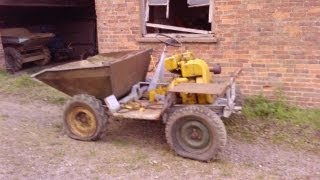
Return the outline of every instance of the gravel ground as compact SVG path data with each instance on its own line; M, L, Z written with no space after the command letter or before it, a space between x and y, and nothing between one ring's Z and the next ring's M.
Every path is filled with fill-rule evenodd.
M106 136L102 140L95 142L83 142L72 140L62 133L61 121L62 107L39 101L34 102L23 100L12 95L0 94L0 138L1 142L0 151L0 179L59 179L63 178L82 179L104 179L108 178L119 179L207 179L320 179L320 155L302 150L290 149L286 146L273 144L269 142L259 141L252 143L244 142L228 137L228 144L220 159L216 162L204 163L186 159L176 156L169 148L164 137L164 127L161 123L132 120L112 121L109 125Z

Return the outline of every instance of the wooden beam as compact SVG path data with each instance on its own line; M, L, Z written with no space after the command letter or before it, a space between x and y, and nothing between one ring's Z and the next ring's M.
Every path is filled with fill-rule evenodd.
M209 20L209 23L212 23L212 28L214 25L213 26L214 23L214 19L213 21L214 17L214 10L215 6L214 8L215 3L214 5L214 0L210 0L209 13L209 18L208 16ZM213 31L213 28L212 29Z
M150 23L146 23L147 28L148 27L152 27L155 28L164 29L178 31L191 33L200 34L209 34L212 32L210 31L200 30L188 28L179 27L173 26L165 25Z
M179 41L183 43L214 43L218 42L217 38L213 37L184 37L182 38L178 38ZM135 39L139 42L148 43L158 43L161 42L154 37L142 37ZM164 40L168 40L165 38L160 38L160 39Z
M165 33L166 35L176 38L207 38L214 37L213 35L215 34L195 34L179 33ZM157 38L155 37L159 34L155 33L149 33L147 34L143 37L150 38Z
M46 56L42 54L38 55L29 57L23 59L23 63L31 62L44 59L46 58Z
M146 7L145 0L140 0L140 22L141 36L142 34L141 38L142 37L147 33L146 26Z
M187 7L191 8L198 7L209 6L211 4L202 4L200 5L194 5L190 6L190 5Z
M223 96L229 86L228 83L181 83L171 88L169 88L168 92L188 93L203 94L205 94L216 95L220 97Z

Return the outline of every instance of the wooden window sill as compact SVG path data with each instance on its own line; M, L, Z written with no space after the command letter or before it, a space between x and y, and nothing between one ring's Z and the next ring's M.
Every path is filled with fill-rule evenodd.
M217 43L218 41L216 37L181 37L183 38L178 38L176 39L183 43ZM141 43L156 43L160 41L157 38L153 37L139 37L141 38L137 38L136 40ZM167 39L165 38L159 38L165 40Z

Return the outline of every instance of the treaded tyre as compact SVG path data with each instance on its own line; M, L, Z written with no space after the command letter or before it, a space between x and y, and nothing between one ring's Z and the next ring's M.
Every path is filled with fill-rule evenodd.
M227 138L226 130L224 125L220 118L216 113L209 109L205 107L197 106L189 106L182 108L178 109L172 113L168 120L166 127L166 138L169 145L178 155L188 158L203 161L210 161L216 159L218 155L223 149L226 144Z
M107 116L103 107L101 101L92 96L84 94L80 94L82 95L77 95L67 102L64 109L64 128L68 136L72 138L78 140L87 141L91 141L98 140L102 136L106 129L107 121Z
M11 47L6 47L8 48L4 48L5 58L5 65L7 70L13 72L15 72L19 71L22 67L23 62L23 58L20 52L16 49Z
M42 60L40 60L33 62L37 65L42 66L49 64L47 63L50 63L51 59L51 53L49 49L47 48L43 48L43 50L42 50L45 56L46 57Z

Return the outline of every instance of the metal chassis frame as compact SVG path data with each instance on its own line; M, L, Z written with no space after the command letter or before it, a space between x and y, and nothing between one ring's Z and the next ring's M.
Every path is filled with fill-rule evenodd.
M218 116L227 118L233 115L231 114L242 110L240 106L236 106L235 102L237 94L236 93L236 81L235 83L236 78L239 74L241 71L241 69L239 69L231 77L227 86L227 89L224 97L217 98L215 102L213 104L207 105L195 105L198 106L203 106L208 108L215 112ZM175 93L170 92L165 98L164 103L161 114L162 118L161 120L165 123L166 123L167 117L170 112L176 110L174 109L185 107L191 105L179 104L174 104L176 98L175 97ZM147 90L146 86L150 84L149 82L140 82L132 88L132 92L127 96L120 100L120 102L124 103L129 101L132 100L137 99L142 95L143 91ZM166 83L156 83L159 85L169 85ZM146 85L143 88L142 85Z

